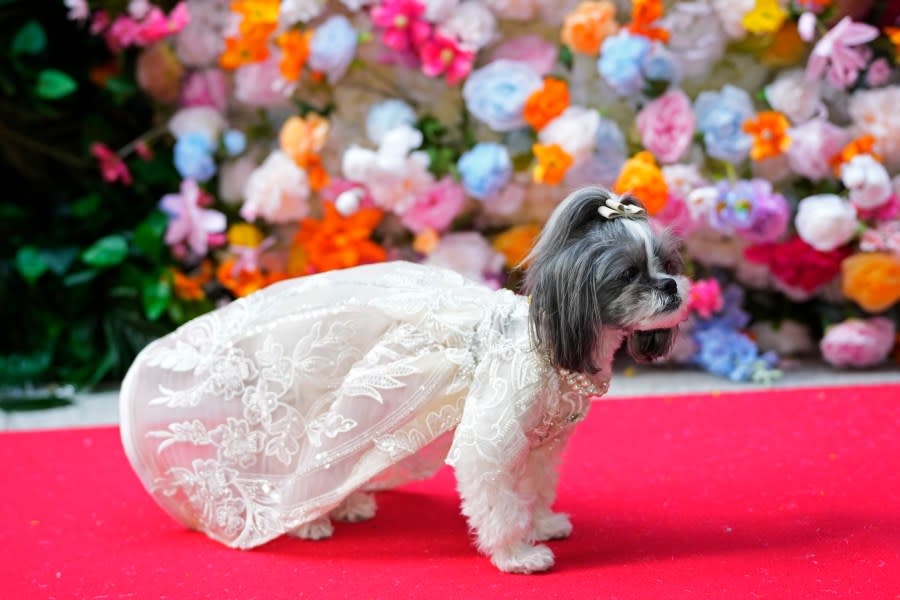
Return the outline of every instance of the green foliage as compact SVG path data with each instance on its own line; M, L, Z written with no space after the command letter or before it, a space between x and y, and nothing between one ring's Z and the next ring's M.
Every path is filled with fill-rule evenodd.
M70 383L83 387L123 375L136 353L150 341L172 329L180 321L175 318L203 312L192 303L175 302L169 270L170 258L163 240L167 217L155 209L160 197L178 187L179 178L172 165L171 149L157 143L152 161L144 161L130 154L124 159L136 182L133 186L105 183L88 148L97 141L116 151L144 133L152 119L151 101L141 94L133 77L134 50L112 56L101 39L91 37L85 28L67 19L65 4L13 0L0 4L0 125L0 174L9 190L0 201L0 321L4 324L0 342L0 411L35 402L21 399L25 386ZM90 75L97 67L114 73L104 81Z

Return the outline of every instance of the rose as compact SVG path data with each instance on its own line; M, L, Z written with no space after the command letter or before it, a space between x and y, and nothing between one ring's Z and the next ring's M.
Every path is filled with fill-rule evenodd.
M744 249L744 256L749 262L767 264L774 278L788 289L797 290L807 296L833 280L840 272L842 260L850 253L846 248L840 248L826 252L818 251L800 238L795 236L781 243L756 245Z
M638 113L636 122L644 147L648 149L663 163L673 163L681 159L689 149L693 134L695 122L690 101L685 92L675 89L668 92L649 103Z
M771 83L764 88L765 97L772 109L783 113L793 122L797 124L804 123L818 114L824 116L825 108L821 99L821 81L807 81L804 69L792 69L779 74L775 81Z
M412 127L416 121L416 112L407 103L397 99L388 99L372 106L366 118L366 132L369 139L379 145L387 132L404 125Z
M700 93L695 101L694 106L698 130L702 133L707 153L714 158L733 163L740 163L745 159L752 145L752 138L742 131L744 122L753 117L755 113L750 97L743 89L726 84L719 92L707 91Z
M307 63L310 69L325 73L329 83L333 84L345 74L356 52L358 35L348 19L342 15L336 15L329 18L316 28L309 45L310 55Z
M843 129L834 125L823 118L815 118L789 130L788 134L791 139L791 143L787 151L788 162L791 169L800 175L816 181L833 176L833 171L828 159L837 154L846 143L850 141L850 135Z
M465 2L457 6L450 17L439 25L438 29L444 34L456 38L462 47L468 50L477 51L490 43L495 36L496 26L496 20L493 15L483 4L476 2Z
M476 118L485 123L493 130L502 132L509 131L525 126L523 115L524 104L532 93L542 87L542 78L525 63L507 60L498 60L473 72L466 81L462 91L467 108Z
M252 221L259 217L271 223L288 223L306 216L308 212L309 183L306 173L284 152L275 150L266 159L248 178L244 193L245 201L239 213L246 221Z
M573 158L576 165L585 160L591 152L594 146L600 122L600 117L597 111L577 106L570 106L558 116L545 125L539 132L538 137L541 144L546 145L557 144Z
M710 67L722 57L726 42L726 35L715 13L708 4L697 2L679 2L667 8L667 13L661 22L661 26L671 33L667 46L671 50L685 77L696 78L706 74Z
M536 73L542 77L551 72L556 63L558 51L556 47L535 35L522 35L504 42L494 49L491 55L494 61L505 59L518 61L526 63Z
M616 5L606 0L581 2L575 10L567 15L564 21L561 36L562 42L574 51L592 56L597 54L602 44L607 37L616 33L619 27L616 21Z
M871 367L877 365L885 360L894 345L895 325L889 318L879 317L866 320L850 319L828 328L819 345L824 359L833 366L840 367L850 366L857 367Z
M642 62L650 50L650 41L643 36L631 35L626 31L622 31L617 34L606 38L602 45L599 59L597 65L598 71L619 96L631 96L637 94L645 84L642 72Z
M447 268L451 269L474 281L485 284L494 289L499 289L499 277L505 261L505 257L491 247L481 234L475 232L450 233L441 239L437 247L424 262L425 264Z
M466 193L478 199L483 200L496 194L508 183L512 174L512 163L508 153L506 147L500 144L488 142L481 142L462 155L456 164Z
M821 194L805 198L799 203L795 220L795 226L800 237L806 242L818 250L827 252L844 245L854 236L858 226L856 209L853 205L838 196L831 194Z
M868 154L859 154L841 166L841 180L848 189L850 198L854 205L862 209L870 210L883 205L890 199L892 192L892 183L888 174L883 165Z
M403 214L402 221L405 226L415 233L419 233L427 229L442 231L448 228L464 206L465 198L462 188L450 176L446 176L418 196L412 206Z
M224 73L218 69L206 69L191 73L187 78L182 89L180 102L183 107L191 107L204 106L213 108L220 112L225 110L228 100L227 79Z
M287 105L287 97L284 90L278 83L282 82L278 60L273 57L262 62L245 65L235 70L234 79L235 88L234 97L240 102L252 107L269 108L283 107Z
M900 86L891 86L877 89L857 91L849 98L848 111L854 126L854 136L869 134L876 138L875 150L883 157L885 165L890 172L900 171L900 110L896 110L900 103Z
M843 288L844 293L868 312L877 313L888 309L900 299L900 256L886 252L873 252L856 254L845 259L842 264Z

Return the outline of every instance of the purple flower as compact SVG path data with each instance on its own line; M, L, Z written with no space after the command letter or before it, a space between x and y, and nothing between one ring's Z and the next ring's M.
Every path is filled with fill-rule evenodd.
M790 216L790 208L782 194L773 192L771 183L763 179L740 180L732 184L728 182L720 182L717 187L719 194L714 210L710 214L711 225L718 230L726 232L735 231L750 243L764 243L777 241L786 231Z
M200 208L201 192L196 180L186 179L181 182L180 194L165 194L160 203L160 209L167 214L170 218L164 239L167 244L174 247L188 248L194 255L203 256L207 253L210 234L222 233L226 227L226 217L220 212L215 210Z

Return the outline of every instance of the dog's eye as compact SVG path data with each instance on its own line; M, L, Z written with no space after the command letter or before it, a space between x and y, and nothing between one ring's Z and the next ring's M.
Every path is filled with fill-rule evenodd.
M639 270L633 266L626 269L622 272L620 276L620 280L626 283L632 282L639 274Z

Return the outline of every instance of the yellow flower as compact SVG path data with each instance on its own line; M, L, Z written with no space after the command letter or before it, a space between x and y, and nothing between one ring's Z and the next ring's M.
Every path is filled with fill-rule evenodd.
M762 34L773 33L779 30L788 15L787 11L780 6L777 0L756 0L755 7L742 18L742 25L750 32L756 34Z
M240 246L250 248L257 248L262 242L264 237L261 231L253 225L248 223L238 223L231 226L227 232L227 239L229 243L234 246Z

